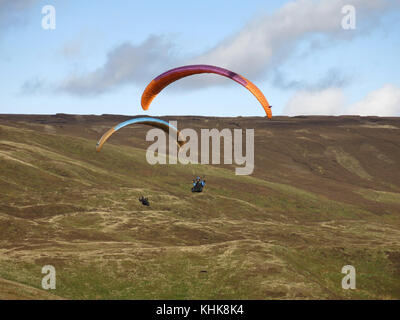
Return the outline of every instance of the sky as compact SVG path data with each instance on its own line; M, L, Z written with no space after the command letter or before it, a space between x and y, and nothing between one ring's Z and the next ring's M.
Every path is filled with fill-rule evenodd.
M192 64L205 64L216 65L237 72L253 82L264 94L272 106L273 115L355 115L400 116L400 0L308 0L276 1L254 0L250 1L224 0L183 1L174 0L153 2L124 0L79 1L75 0L0 0L0 113L37 114L109 114L144 115L265 116L264 111L250 92L232 80L212 74L198 75L179 80L163 90L152 103L148 111L142 110L140 103L141 95L148 83L158 75L174 67ZM49 23L48 12L44 10L49 4L55 9L55 28L43 28L42 20ZM354 11L342 11L350 5ZM354 28L343 28L351 22Z

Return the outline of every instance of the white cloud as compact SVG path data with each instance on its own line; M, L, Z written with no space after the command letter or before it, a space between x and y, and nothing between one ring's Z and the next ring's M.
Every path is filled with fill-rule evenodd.
M166 66L172 66L175 59L173 51L173 44L166 38L159 36L150 36L141 44L134 46L128 43L120 45L111 51L108 55L105 65L89 73L81 75L73 75L65 79L59 87L59 90L79 95L93 95L103 93L111 90L118 86L128 83L138 83L142 84L142 81L149 81L161 70Z
M362 100L349 106L346 111L346 114L355 114L363 116L379 115L380 116L395 116L400 117L400 88L390 84L385 85L385 86L370 93Z
M63 91L77 95L99 94L129 83L144 85L155 76L171 67L187 64L209 64L221 66L242 74L253 80L264 77L273 68L283 64L299 42L311 35L319 34L323 36L321 41L341 40L364 34L361 22L357 26L357 30L349 32L343 30L341 24L343 16L341 9L346 4L356 5L358 21L365 21L375 28L383 11L391 8L396 5L396 1L384 0L298 0L287 3L273 14L264 15L248 23L241 31L223 40L210 50L190 59L183 59L171 51L173 44L160 37L152 36L140 45L122 44L108 54L106 64L87 74L69 76L59 88ZM185 88L196 88L217 83L230 83L215 77L204 77L199 81L185 81ZM281 83L286 83L285 79L281 79Z
M285 108L283 113L290 116L301 115L338 115L341 113L343 106L345 102L345 97L342 90L337 88L330 88L320 91L300 91L295 94L288 102Z
M212 64L228 68L255 78L263 76L268 67L280 64L289 56L298 42L308 36L314 34L320 34L326 36L326 40L341 39L348 37L361 35L363 32L347 32L342 29L341 22L343 15L341 11L342 7L350 3L356 7L358 21L373 21L375 27L379 19L370 19L389 7L394 3L386 0L327 0L323 1L307 0L297 0L288 3L272 15L266 15L250 23L236 35L224 41L202 55L194 59L193 62Z
M283 113L290 116L301 115L349 115L372 116L393 116L400 117L400 88L390 84L386 85L367 94L365 98L353 104L347 104L343 90L338 88L332 88L320 91L300 91L294 94L292 98L288 102L285 107Z

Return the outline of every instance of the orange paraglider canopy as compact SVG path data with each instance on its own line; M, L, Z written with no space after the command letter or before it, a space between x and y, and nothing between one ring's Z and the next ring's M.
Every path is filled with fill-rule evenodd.
M197 74L208 73L212 73L227 77L237 82L249 90L257 99L261 104L268 118L271 119L272 117L271 107L262 92L251 82L242 76L226 69L215 66L207 65L188 65L169 70L158 76L151 81L142 94L141 102L143 110L148 110L149 107L154 98L166 87L170 84L182 78Z

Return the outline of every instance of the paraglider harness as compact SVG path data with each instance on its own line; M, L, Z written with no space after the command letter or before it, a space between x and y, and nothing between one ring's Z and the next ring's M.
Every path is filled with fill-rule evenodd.
M148 200L148 198L143 198L145 197L141 196L139 197L139 201L143 204L141 205L150 206L150 204Z
M193 192L202 192L203 188L204 188L205 184L206 183L204 179L200 179L200 177L195 178L197 179L193 179L193 186L191 190Z

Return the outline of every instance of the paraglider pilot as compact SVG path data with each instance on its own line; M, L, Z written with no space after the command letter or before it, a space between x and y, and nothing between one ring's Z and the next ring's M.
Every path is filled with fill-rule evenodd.
M192 184L193 182L192 192L202 192L203 187L204 188L206 182L203 178L203 181L200 177L196 177L196 179L193 179Z
M141 197L140 195L139 200L143 205L148 206L150 205L148 200L149 199L142 196Z

